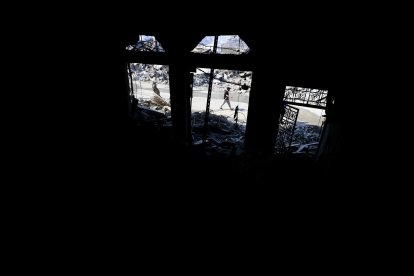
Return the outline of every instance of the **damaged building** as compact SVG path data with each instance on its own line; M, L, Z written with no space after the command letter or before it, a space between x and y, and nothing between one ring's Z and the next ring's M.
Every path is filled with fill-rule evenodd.
M68 233L53 241L76 238L76 233L83 237L83 245L75 248L77 253L95 237L98 250L107 246L106 239L141 250L130 242L146 240L151 243L156 239L181 242L174 236L167 236L178 215L192 223L192 218L200 218L204 224L204 214L221 220L210 225L216 227L235 218L248 230L255 228L259 237L264 229L271 238L280 227L293 234L289 238L303 237L301 230L319 223L317 216L323 221L340 214L341 208L332 208L336 202L345 202L344 209L354 202L347 197L357 189L343 193L353 182L346 176L352 176L354 161L362 158L350 149L349 137L358 135L348 111L360 103L356 96L352 106L349 99L353 92L345 78L350 78L336 70L342 63L336 58L343 53L332 54L330 40L322 30L305 24L287 29L270 16L266 25L248 17L248 6L243 6L241 12L231 12L232 20L220 13L220 18L212 12L215 22L210 25L200 14L210 4L202 3L205 7L196 13L198 20L192 20L190 15L180 18L172 8L169 12L172 19L164 19L157 10L132 9L130 14L112 12L107 14L93 12L104 17L89 28L79 25L83 32L70 35L65 30L55 30L63 35L59 42L54 31L50 36L56 51L47 67L47 73L42 78L53 92L45 105L52 106L51 110L24 100L45 115L33 118L19 105L14 111L23 115L17 127L25 129L17 141L34 149L26 159L13 152L19 171L14 171L15 175L42 175L40 181L31 181L28 196L36 188L54 202L45 204L44 209L33 214L34 221L50 209L57 209L47 220L53 225L51 232L67 227ZM21 163L40 164L33 170L22 170ZM42 58L35 64L18 64L31 69L44 62ZM55 201L65 202L63 211L55 208ZM19 54L41 56L38 51L26 51ZM69 68L70 53L76 56L73 67ZM31 121L37 126L32 129L25 128L26 121ZM289 15L286 25L295 20L295 14ZM42 136L39 124L45 125L46 135ZM320 241L309 235L301 240ZM61 225L55 225L55 218L63 218ZM156 233L148 240L145 231ZM100 222L97 228L88 229L96 221ZM43 189L43 183L49 180L52 184ZM44 94L42 88L31 95ZM72 227L68 214L77 224ZM215 10L222 3L212 3ZM42 197L31 199L42 203ZM161 10L164 4L156 3ZM40 39L35 44L44 45ZM264 224L276 224L275 228Z
M341 117L341 100L336 87L330 85L328 59L322 54L325 46L310 44L305 48L300 48L298 44L282 43L270 51L268 42L250 30L212 28L195 32L181 32L178 40L174 30L135 29L131 27L124 31L118 49L119 62L116 69L119 89L114 96L119 99L120 120L129 127L126 140L135 146L128 149L139 164L152 169L144 160L156 159L147 163L157 163L159 159L174 163L178 155L185 158L181 169L193 171L208 167L230 181L234 178L264 181L267 174L279 168L284 171L295 171L298 163L308 172L333 173L341 150L341 139L338 133ZM317 123L301 119L302 108L313 108L320 112L311 119ZM223 104L223 91L230 87L230 106ZM219 169L225 163L229 170L229 174L222 173ZM292 35L284 32L286 42ZM180 174L174 169L172 174Z

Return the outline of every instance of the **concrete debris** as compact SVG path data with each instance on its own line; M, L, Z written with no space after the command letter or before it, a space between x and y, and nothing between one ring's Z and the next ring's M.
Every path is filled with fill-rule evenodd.
M292 139L292 143L290 149L292 153L297 154L303 154L303 153L312 155L316 155L318 149L321 132L321 126L303 124L299 123L295 128L295 132Z
M251 86L252 76L251 78L252 73L243 71L215 69L214 74L215 76L213 82L216 85L223 85L230 86L233 90L237 90L243 85L246 88ZM204 73L199 70L195 75L194 73L193 84L195 86L208 86L209 80L209 73ZM241 86L227 83L226 82L236 83L241 85ZM206 72L210 72L206 69L200 69Z
M140 101L134 98L132 117L140 123L149 123L147 124L156 123L160 125L170 124L171 114L171 107L170 103L166 101L162 98L158 96L153 96L150 100Z
M294 135L293 136L292 143L307 144L318 142L319 140L320 135L321 131L321 127L316 125L300 124L298 124L295 129Z
M137 107L136 107L133 113L133 118L139 123L146 124L150 124L155 123L162 124L163 121L167 119L167 117L164 113L144 107L140 106L139 106Z
M168 84L169 82L169 69L167 65L145 64L131 63L130 65L132 73L133 79L135 81L153 81L159 84L161 83L164 84Z
M206 142L206 150L213 154L219 153L222 154L229 154L235 151L236 147L241 147L244 141L245 127L235 123L232 117L220 115L209 114L209 119L208 132ZM205 112L194 112L192 115L192 120L193 138L194 144L199 144L203 141L204 128Z

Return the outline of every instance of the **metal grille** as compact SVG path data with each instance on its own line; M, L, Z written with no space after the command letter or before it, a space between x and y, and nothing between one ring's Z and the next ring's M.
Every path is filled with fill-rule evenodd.
M326 108L327 96L328 90L324 90L314 89L308 88L294 87L287 86L285 92L284 101L289 103L306 105L314 107L319 107Z
M299 109L285 104L280 117L279 123L279 127L275 146L276 154L287 153L291 144L293 135L295 128L298 115Z

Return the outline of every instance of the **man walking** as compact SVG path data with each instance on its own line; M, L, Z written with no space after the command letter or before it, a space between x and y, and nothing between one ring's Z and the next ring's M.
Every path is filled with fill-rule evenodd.
M228 104L231 110L233 110L233 108L231 108L231 105L229 99L229 95L230 87L228 87L225 89L224 96L224 101L220 108L220 109L224 109L221 107L226 103Z

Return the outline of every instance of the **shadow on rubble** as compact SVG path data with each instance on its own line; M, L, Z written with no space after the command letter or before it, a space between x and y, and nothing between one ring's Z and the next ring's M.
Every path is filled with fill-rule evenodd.
M136 176L137 182L146 185L157 183L164 185L185 186L194 189L212 188L224 191L241 190L247 191L251 187L265 191L291 191L302 186L302 191L309 190L313 183L322 183L326 174L324 167L317 163L314 156L307 154L289 154L276 156L247 151L244 147L244 131L243 126L237 126L226 118L211 114L207 139L203 144L202 137L203 132L202 123L203 113L193 125L193 135L194 143L190 145L178 145L172 141L172 128L170 124L162 124L156 125L148 124L132 125L129 131L128 139L123 146L125 151L128 155L124 162L127 173L132 180L132 174ZM306 138L303 142L309 142Z

